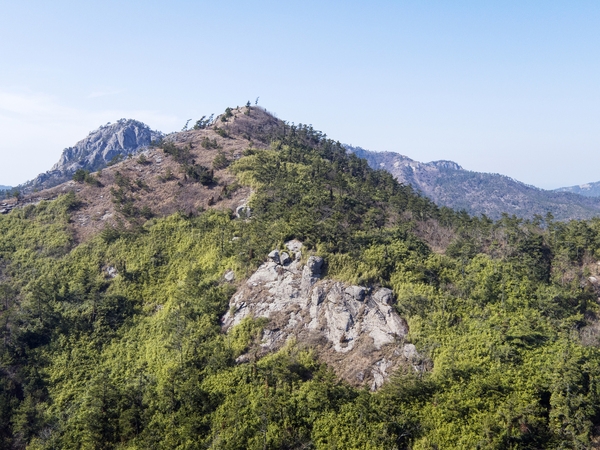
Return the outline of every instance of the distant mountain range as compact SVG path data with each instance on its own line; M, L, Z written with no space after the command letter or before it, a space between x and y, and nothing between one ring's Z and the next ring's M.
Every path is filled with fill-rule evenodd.
M506 213L525 218L533 218L535 214L543 216L550 211L557 220L588 219L600 215L600 198L592 197L590 188L587 196L579 195L584 193L567 187L557 191L544 190L520 182L504 175L469 171L452 161L437 161L426 163L419 162L397 153L368 151L360 147L345 145L346 149L360 157L366 159L372 168L388 170L398 181L412 186L439 205L466 211L471 214L478 215L483 214L496 220ZM594 183L596 189L600 190L600 183Z
M97 171L116 159L137 153L148 146L152 141L161 137L162 133L152 130L144 123L131 119L121 119L115 123L102 126L74 145L64 149L59 161L48 171L39 175L34 179L20 186L23 190L43 189L55 186L71 179L73 174L79 169L83 169L91 171Z
M0 190L9 190L13 188L10 186L0 185Z

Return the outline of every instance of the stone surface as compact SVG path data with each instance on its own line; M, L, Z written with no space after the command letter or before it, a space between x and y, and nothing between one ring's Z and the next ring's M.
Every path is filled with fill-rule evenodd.
M269 253L268 258L272 261L277 264L280 264L280 258L279 251L277 250L273 250L273 251Z
M295 253L300 251L303 245L300 241L296 240L292 240L285 243L285 247L290 251Z
M237 218L247 218L251 217L251 209L246 205L241 205L236 208L236 212L235 213Z
M374 389L378 389L398 365L406 363L416 350L413 345L406 350L403 340L408 331L406 323L392 307L393 295L390 289L353 286L337 281L320 278L325 263L321 257L310 256L304 266L299 260L291 260L285 265L279 264L282 255L274 251L269 256L269 261L265 263L245 282L231 299L229 311L222 319L223 328L228 329L240 323L245 317L268 318L269 322L264 331L260 350L263 354L281 348L289 339L293 339L299 344L315 348L320 358L332 366L339 375L354 384L366 385Z
M235 279L235 273L232 271L230 270L225 273L224 278L226 281L231 282Z
M64 149L58 162L47 172L41 174L20 187L26 191L36 188L41 189L52 187L69 180L78 169L84 169L93 172L104 167L114 158L120 156L124 158L130 155L138 153L149 146L152 141L160 138L162 133L151 130L148 126L138 121L130 119L121 119L115 123L105 125L90 133L87 137L71 147Z
M107 266L105 270L105 271L107 278L113 279L114 278L118 275L118 272L116 268L112 266Z
M280 264L285 266L286 265L290 264L292 261L289 254L287 252L283 252L280 256Z

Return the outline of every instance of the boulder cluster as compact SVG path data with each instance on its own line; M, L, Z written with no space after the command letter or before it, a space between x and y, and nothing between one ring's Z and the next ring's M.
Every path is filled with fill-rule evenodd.
M413 345L403 342L408 330L406 322L398 315L393 306L393 293L390 289L379 287L356 286L341 282L322 278L326 263L320 256L310 256L303 262L301 242L295 240L286 243L284 251L274 250L268 255L268 259L239 289L231 299L229 312L222 319L223 326L227 329L238 324L246 317L270 319L263 332L260 352L264 353L277 350L290 340L315 349L321 358L336 370L337 374L354 384L369 384L372 389L377 389L397 366L404 363L415 364L418 355ZM251 355L247 354L239 358L240 363L249 360Z

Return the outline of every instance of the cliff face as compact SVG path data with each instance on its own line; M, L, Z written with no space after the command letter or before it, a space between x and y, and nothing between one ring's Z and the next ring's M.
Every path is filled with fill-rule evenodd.
M105 125L90 133L87 137L71 147L64 149L59 161L48 171L23 185L26 190L37 189L43 189L55 186L69 180L77 169L84 169L93 172L102 168L119 156L125 158L129 155L137 153L142 149L146 147L154 140L160 138L162 134L152 130L146 125L141 122L130 119L122 119L115 123Z
M366 385L375 391L401 365L411 364L419 371L421 362L413 344L404 344L404 338L408 332L408 325L397 313L393 306L393 293L390 289L361 286L353 286L338 281L322 279L324 260L315 256L310 256L305 264L301 262L301 243L297 241L286 242L286 252L273 251L269 256L270 260L264 264L244 283L230 301L230 309L221 322L226 329L238 324L246 317L268 319L261 341L257 348L238 359L240 363L268 352L277 350L290 340L315 349L321 359L329 364L339 376L356 385Z
M600 197L600 182L592 182L576 186L564 187L556 189L555 191L560 192L568 192L577 194L588 197Z

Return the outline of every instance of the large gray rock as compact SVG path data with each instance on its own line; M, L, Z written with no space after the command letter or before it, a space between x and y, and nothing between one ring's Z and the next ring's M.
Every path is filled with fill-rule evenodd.
M404 351L403 337L409 332L406 323L392 307L393 295L391 290L383 288L370 290L362 286L352 286L338 281L321 279L324 262L322 258L311 256L304 266L299 260L290 260L285 266L276 262L282 255L269 254L269 261L263 264L231 298L229 312L221 319L225 329L235 326L247 317L257 318L262 317L271 319L264 332L261 347L263 353L279 349L290 339L314 347L322 359L333 367L339 375L353 383L378 388L398 365L407 363L413 356L414 346ZM246 356L239 361L250 360Z
M280 264L286 266L284 265L288 265L292 261L289 254L286 252L284 252L280 254Z
M72 147L65 148L58 162L47 172L40 174L34 179L20 186L25 190L49 188L69 180L78 169L83 169L93 172L104 167L115 158L119 156L125 158L130 155L138 153L145 148L149 146L151 142L161 137L162 133L152 130L146 125L141 122L130 119L121 119L115 123L105 125L92 132L84 139L80 141Z
M280 264L280 258L279 251L277 250L273 250L273 251L269 253L268 257L269 259L277 264Z
M323 265L323 259L320 257L315 256L311 256L308 260L306 266L308 270L308 273L312 276L317 276L317 277L321 274L321 270Z

